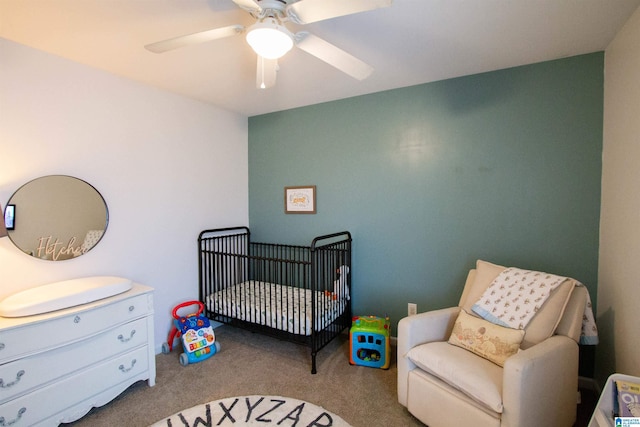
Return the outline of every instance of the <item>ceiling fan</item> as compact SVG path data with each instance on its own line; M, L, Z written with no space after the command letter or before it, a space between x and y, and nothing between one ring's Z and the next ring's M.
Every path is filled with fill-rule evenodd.
M257 67L256 84L258 88L266 89L275 85L278 66L277 60L289 51L294 45L304 51L318 58L341 71L358 80L366 79L373 71L372 67L341 49L306 31L301 31L294 34L285 25L287 21L301 25L390 6L393 0L231 0L238 6L247 11L256 19L256 23L248 27L237 24L173 38L149 44L144 47L153 53L161 53L189 45L223 38L245 33L247 42L257 54Z

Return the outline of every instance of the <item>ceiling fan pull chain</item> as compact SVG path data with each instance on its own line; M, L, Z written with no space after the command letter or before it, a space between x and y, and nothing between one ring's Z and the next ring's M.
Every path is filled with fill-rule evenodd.
M266 87L264 77L264 59L261 55L259 58L260 64L261 82L260 87L261 89L265 89Z

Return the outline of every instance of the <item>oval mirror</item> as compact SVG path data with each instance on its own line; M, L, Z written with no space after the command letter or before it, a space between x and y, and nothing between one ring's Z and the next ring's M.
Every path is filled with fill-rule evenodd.
M10 240L22 251L37 258L56 261L74 258L87 252L95 246L102 237L108 225L108 209L102 196L93 186L78 178L62 175L52 175L37 178L20 187L10 198L5 209L5 218L10 226L8 232Z

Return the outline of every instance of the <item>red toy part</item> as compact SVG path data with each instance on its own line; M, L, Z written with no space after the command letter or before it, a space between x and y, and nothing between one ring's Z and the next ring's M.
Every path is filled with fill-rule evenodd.
M173 308L172 315L177 321L181 316L177 315L177 311L181 308L193 305L198 305L199 307L198 311L195 313L190 314L187 316L197 316L201 314L204 310L204 305L202 302L198 301L188 301L180 304Z
M204 304L199 301L188 301L180 304L174 307L172 311L172 315L174 319L179 320L181 316L177 315L177 311L182 308L194 305L198 305L198 311L194 313L189 314L188 316L197 316L201 314L204 310ZM173 325L170 331L167 342L168 348L167 353L171 351L173 347L173 343L176 338L180 338L181 334L177 327Z

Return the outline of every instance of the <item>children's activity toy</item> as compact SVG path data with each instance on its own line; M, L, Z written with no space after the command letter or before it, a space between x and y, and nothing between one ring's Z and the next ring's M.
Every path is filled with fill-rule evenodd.
M390 321L389 317L363 316L355 316L352 320L352 325L350 329L350 363L353 365L359 365L376 368L388 369L390 364Z
M162 345L162 353L167 354L173 349L173 342L175 338L182 337L183 351L180 356L180 363L184 366L205 360L220 351L220 345L215 339L215 334L208 318L201 315L204 309L204 304L199 301L188 301L175 306L172 312L174 326L172 327L168 337L168 341ZM197 312L184 316L178 316L178 310L195 304L199 307Z

